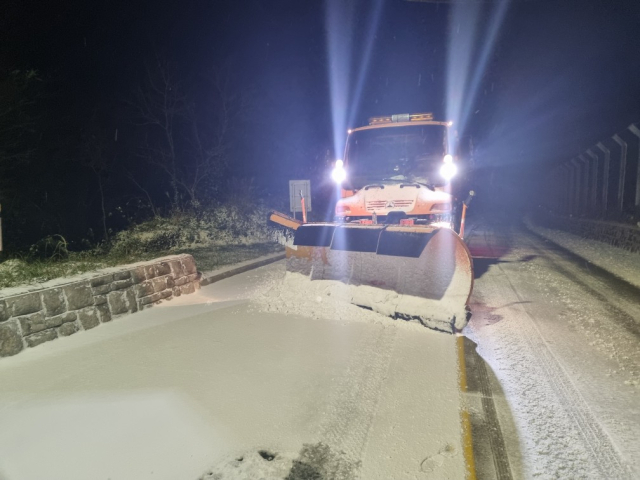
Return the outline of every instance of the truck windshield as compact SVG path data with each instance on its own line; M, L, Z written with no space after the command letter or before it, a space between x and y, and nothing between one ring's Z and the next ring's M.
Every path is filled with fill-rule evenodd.
M437 173L446 152L446 127L441 125L413 125L409 126L385 127L353 132L349 137L345 157L349 183L357 190L367 185L387 180L392 181L417 182L429 185L443 183Z

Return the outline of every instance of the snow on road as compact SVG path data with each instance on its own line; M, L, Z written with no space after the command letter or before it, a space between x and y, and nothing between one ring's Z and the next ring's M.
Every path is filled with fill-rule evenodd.
M527 227L536 233L552 241L578 255L582 257L586 260L610 272L637 287L640 287L640 254L631 252L596 240L583 238L570 233L547 228L537 225L530 221L527 221Z
M585 264L522 229L505 225L497 227L479 223L468 237L469 246L490 244L482 250L502 252L499 256L476 260L476 279L471 307L473 314L465 334L478 344L477 350L490 368L496 390L502 390L504 396L498 405L514 478L556 478L619 479L640 477L640 439L637 434L640 423L639 380L640 374L640 304L633 288L594 273ZM578 246L580 254L586 254L588 243L574 237L565 246ZM626 262L625 255L617 256L607 252L609 266ZM559 232L545 232L556 239Z
M463 479L466 464L462 450L455 337L398 321L326 298L283 299L284 264L280 262L215 283L192 295L182 297L127 318L53 342L0 361L0 480L17 480L38 478L57 479L267 479Z
M285 275L282 261L221 281L190 295L0 361L0 479L231 479L460 479L465 477L465 457L462 452L456 338L345 303L338 288L309 289L298 275ZM467 234L470 249L484 254L475 260L476 278L471 306L473 314L464 334L476 343L493 399L477 386L465 397L472 407L482 409L490 402L505 439L498 447L509 459L501 463L482 436L475 437L476 462L488 478L640 478L640 402L640 304L635 288L605 276L539 238L519 228L478 223ZM631 281L637 273L633 258L555 231L539 232Z

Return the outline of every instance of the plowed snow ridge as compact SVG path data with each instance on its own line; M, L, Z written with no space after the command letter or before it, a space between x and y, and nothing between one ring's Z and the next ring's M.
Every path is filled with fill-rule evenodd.
M640 287L640 254L630 252L625 250L596 240L586 239L566 232L545 228L534 224L530 221L526 221L527 227L534 232L544 237L582 257L601 268L610 272L637 287Z

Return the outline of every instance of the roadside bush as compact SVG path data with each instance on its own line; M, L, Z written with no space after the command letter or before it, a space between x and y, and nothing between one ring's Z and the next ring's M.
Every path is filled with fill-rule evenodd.
M42 239L30 247L29 252L30 256L42 259L46 259L50 258L55 259L63 259L68 258L69 254L68 247L68 243L64 237L57 235L50 235Z
M199 211L175 213L167 217L155 217L114 235L110 241L80 252L69 251L67 241L60 235L49 236L32 246L29 251L0 262L0 288L45 281L55 278L74 275L101 268L146 260L173 253L191 253L197 260L198 268L212 269L220 265L236 262L274 252L274 242L278 241L276 230L267 226L268 209L263 206L251 207L247 205L222 204L217 207Z
M260 206L249 211L234 205L224 204L216 207L198 212L178 212L166 217L157 217L116 234L111 244L110 253L117 256L126 256L151 252L193 248L213 245L242 244L270 241L270 230L266 223L268 209Z

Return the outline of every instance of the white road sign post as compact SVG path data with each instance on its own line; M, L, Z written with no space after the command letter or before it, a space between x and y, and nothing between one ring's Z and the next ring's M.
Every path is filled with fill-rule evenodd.
M305 222L306 220L306 213L311 211L312 207L310 187L310 180L290 180L289 183L290 205L290 210L293 214L294 218L296 217L296 212L302 212L302 217Z

